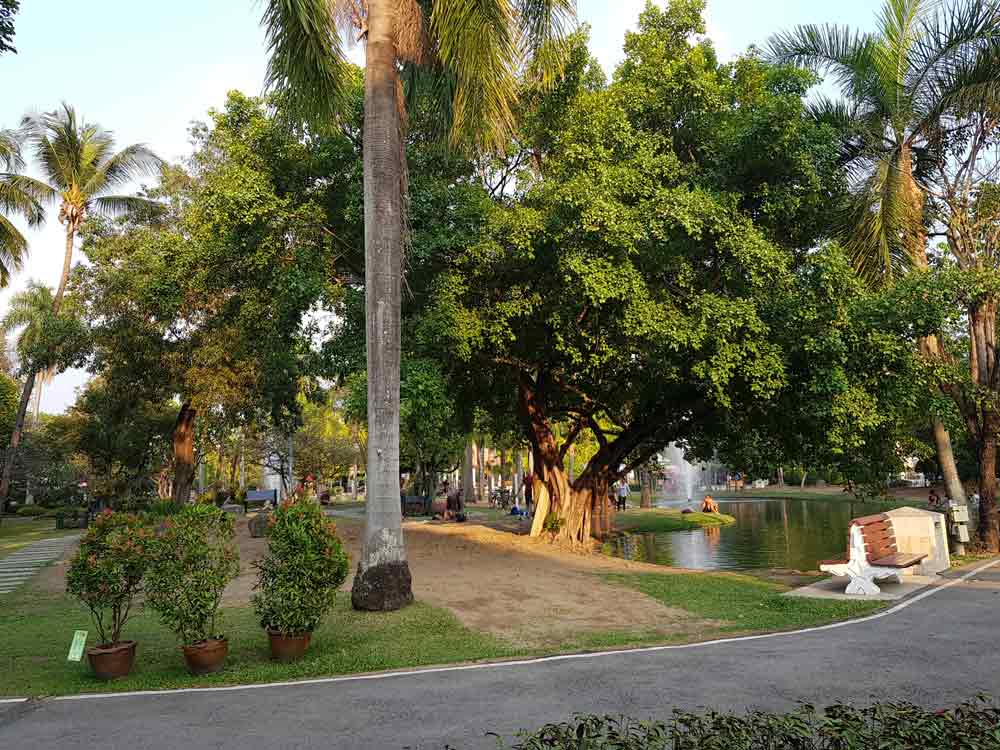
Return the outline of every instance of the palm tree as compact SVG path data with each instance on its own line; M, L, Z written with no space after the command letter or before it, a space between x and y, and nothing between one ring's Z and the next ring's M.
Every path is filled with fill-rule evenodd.
M406 164L403 137L405 114L401 67L411 84L428 83L446 105L453 140L490 148L504 143L513 126L518 76L532 60L547 78L557 66L559 44L574 14L575 0L280 0L267 0L263 20L270 47L269 85L285 92L291 104L315 122L329 121L337 114L349 76L340 33L363 40L366 46L363 152L364 175L368 400L368 444L366 526L363 549L352 591L352 602L357 609L392 610L412 601L411 581L403 543L399 494L399 417L400 311L406 202Z
M21 174L25 166L22 156L20 143L15 134L8 131L0 131L0 287L6 287L12 273L20 269L28 251L28 242L11 221L12 216L21 216L31 228L44 223L45 214L41 201L42 196L36 182Z
M29 181L31 194L39 202L58 203L59 221L65 228L64 261L59 284L52 301L52 313L58 315L69 278L76 237L85 220L92 215L114 217L144 214L156 209L157 203L141 197L115 194L117 190L127 186L142 176L153 173L161 167L162 161L143 144L131 145L116 153L112 134L96 125L81 121L71 106L64 104L58 110L40 115L27 115L22 122L22 132L35 157L43 179ZM26 414L37 373L30 367L26 372L17 417L0 479L0 503L7 502L14 457L20 444Z
M52 315L54 297L51 289L37 281L29 281L26 289L11 296L6 314L0 321L0 331L6 340L12 334L20 330L16 343L16 349L20 352L32 351L41 336L47 319ZM14 451L12 446L5 456L5 470L8 459L13 470ZM38 373L30 369L26 374L26 378L31 381L32 388ZM5 495L0 501L0 509L6 505L7 498ZM20 433L15 433L20 441ZM22 355L22 360L27 359Z
M928 268L928 235L925 225L927 167L939 146L940 122L950 107L983 84L968 61L990 51L1000 40L1000 15L996 1L960 0L944 9L938 0L885 0L874 34L831 25L804 25L775 36L770 43L770 54L776 62L799 64L820 72L833 72L846 104L822 99L812 108L816 117L835 123L850 135L844 142L844 159L854 186L854 201L841 222L840 240L852 257L859 273L873 284L889 283L910 268ZM932 417L933 433L949 496L964 504L965 495L954 460L950 436L940 419ZM937 336L921 338L920 347L925 356L936 358L944 356Z

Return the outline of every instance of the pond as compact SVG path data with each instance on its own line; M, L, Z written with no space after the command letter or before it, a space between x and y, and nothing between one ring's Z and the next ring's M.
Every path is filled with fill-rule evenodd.
M649 533L623 534L614 537L605 548L612 555L629 559L686 568L729 570L768 568L803 570L817 570L819 560L841 556L845 552L849 520L853 518L887 510L885 504L856 501L767 499L757 498L752 500L719 500L720 512L736 517L736 523L726 526L656 534ZM660 507L687 507L685 502L661 501Z

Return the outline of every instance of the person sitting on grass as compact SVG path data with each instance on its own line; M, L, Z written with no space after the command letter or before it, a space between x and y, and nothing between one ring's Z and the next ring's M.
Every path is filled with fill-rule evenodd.
M720 512L719 507L711 495L705 495L701 508L701 512L706 513L714 513L718 514Z

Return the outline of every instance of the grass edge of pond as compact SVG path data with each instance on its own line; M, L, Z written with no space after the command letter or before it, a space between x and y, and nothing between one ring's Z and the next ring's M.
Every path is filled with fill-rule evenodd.
M617 530L632 533L665 533L702 528L708 526L719 526L730 525L736 522L735 517L720 513L703 513L699 512L683 513L678 510L659 508L648 508L646 509L632 509L617 513L614 522Z

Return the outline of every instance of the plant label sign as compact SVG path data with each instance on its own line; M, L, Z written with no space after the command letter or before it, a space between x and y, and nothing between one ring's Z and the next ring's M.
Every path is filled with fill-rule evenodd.
M68 656L68 661L73 661L77 662L81 661L88 634L87 631L77 630L74 635Z

